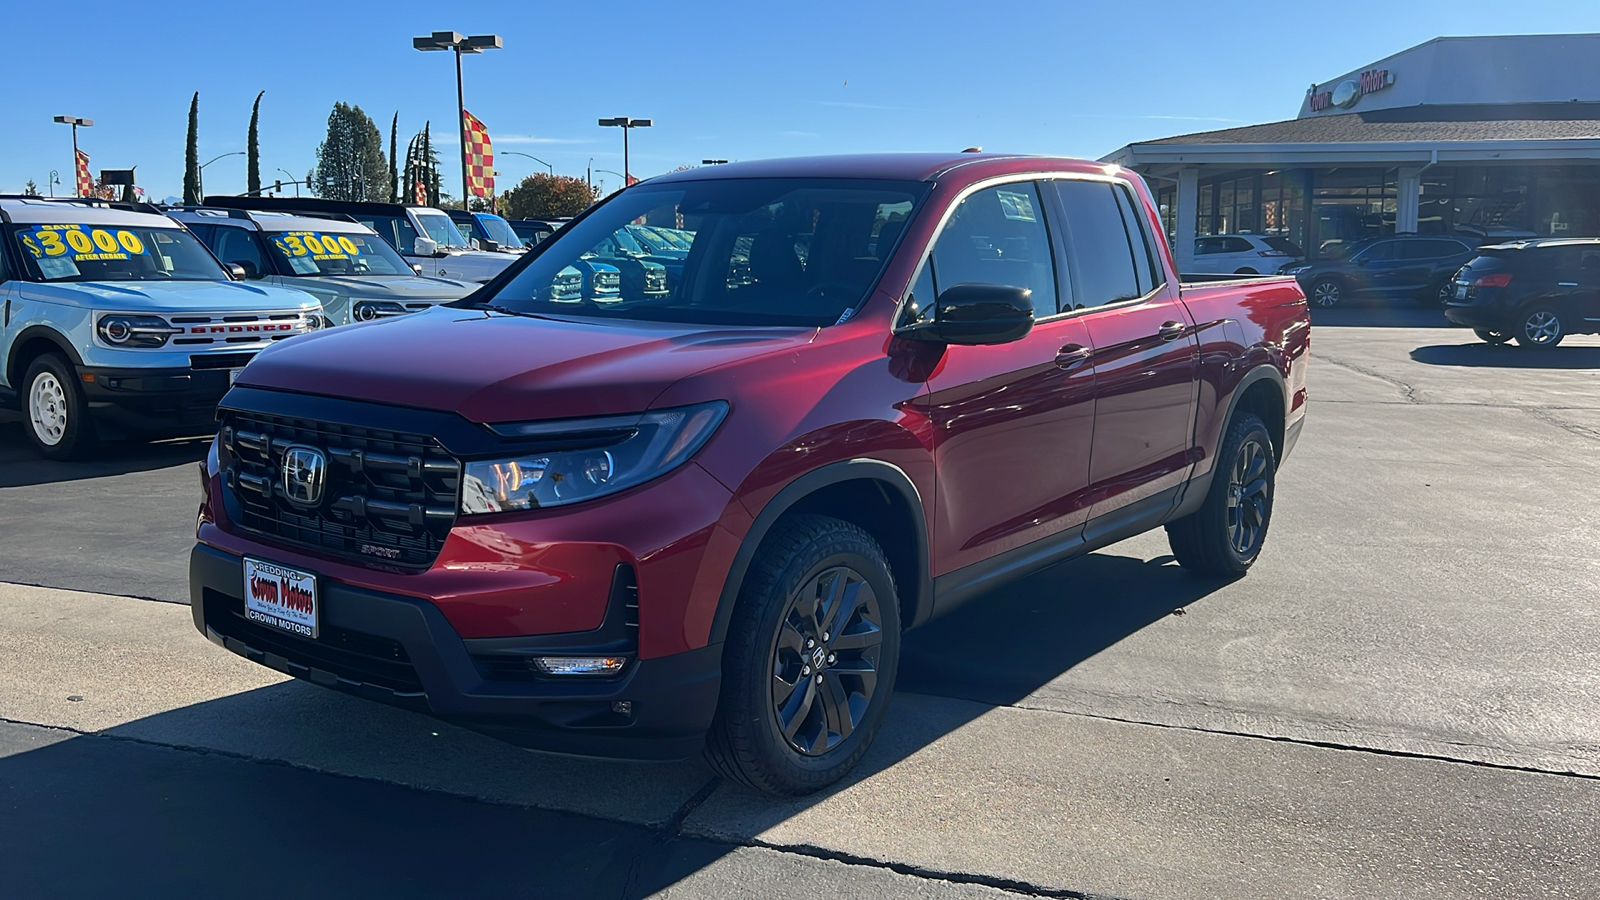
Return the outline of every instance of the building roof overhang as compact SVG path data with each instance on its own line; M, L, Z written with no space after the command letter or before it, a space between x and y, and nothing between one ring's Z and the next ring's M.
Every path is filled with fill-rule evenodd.
M1187 144L1169 143L1129 144L1100 160L1143 172L1152 169L1175 169L1193 166L1234 166L1315 167L1351 165L1419 166L1442 163L1548 162L1565 160L1580 161L1600 160L1600 138L1581 139L1472 141L1468 142L1430 141L1318 142L1251 143L1228 144L1206 143Z

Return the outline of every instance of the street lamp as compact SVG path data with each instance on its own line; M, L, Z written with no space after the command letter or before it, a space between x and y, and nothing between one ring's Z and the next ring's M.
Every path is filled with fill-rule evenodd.
M462 197L462 209L469 209L468 147L469 137L467 132L462 79L461 56L468 53L478 53L487 49L500 49L503 45L501 37L497 35L464 36L453 31L443 32L433 32L430 36L413 38L413 47L420 51L455 50L458 97L458 131L461 139Z
M513 155L527 158L546 166L549 170L549 174L553 175L553 166L543 160L526 153L515 151L501 151L499 155L506 156Z
M632 128L643 127L651 127L653 121L649 119L632 119L625 116L605 119L599 119L598 124L603 127L619 127L623 129L624 139L624 188L628 186L631 173L629 166L629 157L628 134Z
M197 187L202 201L206 195L204 190L203 181L203 171L205 167L223 158L233 156L246 155L246 151L236 151L222 154L200 165L198 169Z
M59 174L58 170L51 169L47 181L47 185L49 192L49 196L53 199L53 190L54 186L60 184Z
M54 122L72 125L74 172L78 172L78 147L76 134L78 126L89 127L93 126L93 120L70 116L59 115L54 117ZM74 196L82 196L78 191L78 180L75 174L75 191Z

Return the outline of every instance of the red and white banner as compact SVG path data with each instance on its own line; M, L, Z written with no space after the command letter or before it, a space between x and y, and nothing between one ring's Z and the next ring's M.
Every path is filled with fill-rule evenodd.
M492 144L486 126L469 112L462 110L466 160L468 191L471 196L489 198L494 196L494 177Z
M89 167L90 156L81 150L75 150L76 160L77 196L82 197L89 197L93 195L94 183Z

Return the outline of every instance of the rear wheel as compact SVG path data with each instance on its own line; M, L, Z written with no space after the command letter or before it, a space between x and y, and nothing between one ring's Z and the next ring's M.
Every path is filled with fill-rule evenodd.
M1454 283L1452 279L1446 279L1431 288L1419 298L1419 303L1424 306L1434 306L1443 307L1449 301L1454 298Z
M1533 307L1525 312L1515 334L1518 345L1542 349L1551 348L1559 344L1566 335L1565 324L1555 311L1547 307Z
M1493 345L1498 345L1506 343L1513 337L1512 333L1508 331L1484 329L1474 329L1474 334L1480 339Z
M707 759L718 772L761 792L797 796L816 791L846 775L866 751L885 714L897 671L900 623L893 578L882 549L868 533L853 524L819 515L799 515L780 521L765 538L745 577L727 637L720 704L707 741Z
M1205 500L1197 511L1166 526L1170 546L1177 561L1187 569L1202 574L1233 578L1245 574L1260 554L1270 524L1275 486L1276 459L1270 435L1259 417L1249 412L1236 416L1227 431L1215 463L1217 467Z
M94 427L88 416L87 404L70 364L58 354L50 353L36 358L27 369L23 384L25 413L27 418L25 432L36 450L47 458L59 460L77 459L89 454L98 443Z
M1339 305L1343 299L1343 284L1336 278L1323 278L1313 283L1308 298L1313 306L1321 308L1331 308Z

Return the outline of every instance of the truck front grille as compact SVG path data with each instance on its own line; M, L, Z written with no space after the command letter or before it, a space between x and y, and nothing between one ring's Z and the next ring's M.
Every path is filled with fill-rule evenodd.
M249 412L227 411L221 429L224 485L236 503L232 509L241 528L276 540L363 562L410 569L425 569L434 563L457 517L461 465L433 439L425 436ZM305 447L320 451L326 460L322 497L310 504L292 502L285 487L284 456L290 447Z
M315 311L274 312L205 313L189 313L170 315L166 317L173 328L179 331L171 337L171 345L186 348L198 348L264 344L303 334L316 328Z

